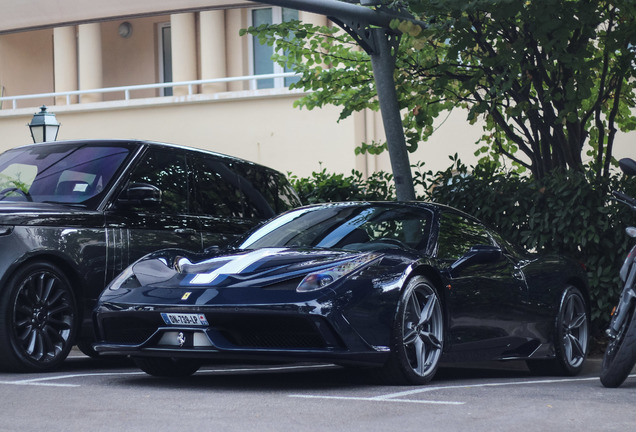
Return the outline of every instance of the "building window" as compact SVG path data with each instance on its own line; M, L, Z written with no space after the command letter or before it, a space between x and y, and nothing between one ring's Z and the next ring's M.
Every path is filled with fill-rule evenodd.
M272 61L273 47L260 44L257 38L252 37L252 73L255 75L276 74L286 72L292 72L292 70L281 66ZM263 24L277 24L299 19L299 15L297 10L278 7L273 7L269 8L264 8L252 9L250 17L252 26L257 27ZM261 89L279 87L287 87L293 82L298 81L297 77L281 78L256 80L252 87L256 89Z
M158 33L159 31L159 62L160 80L162 83L173 82L172 71L172 60L171 37L171 28L169 23L164 23L159 25ZM173 91L172 87L167 87L162 89L162 96L173 96Z

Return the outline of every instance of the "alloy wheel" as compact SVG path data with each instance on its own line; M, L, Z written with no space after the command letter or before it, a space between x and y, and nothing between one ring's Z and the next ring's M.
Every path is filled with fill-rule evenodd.
M422 377L429 375L435 370L442 351L443 326L441 305L435 291L427 284L415 286L406 299L403 322L403 341L405 353L413 372Z
M55 361L62 355L66 356L67 349L70 342L74 320L74 304L70 286L56 274L47 270L40 270L32 273L22 281L16 293L12 317L13 339L15 347L22 356L34 363L42 365Z

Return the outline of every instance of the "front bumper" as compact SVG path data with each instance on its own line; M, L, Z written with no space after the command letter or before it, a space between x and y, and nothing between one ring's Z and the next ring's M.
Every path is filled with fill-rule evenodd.
M358 364L379 365L385 362L389 353L388 346L371 346L352 327L342 315L333 313L331 317L312 314L284 311L260 310L253 308L213 308L181 309L163 307L150 310L112 310L102 307L94 314L100 340L93 347L98 353L115 355L223 359L235 359L311 361L325 361L343 364ZM160 312L204 314L208 322L208 326L166 325Z

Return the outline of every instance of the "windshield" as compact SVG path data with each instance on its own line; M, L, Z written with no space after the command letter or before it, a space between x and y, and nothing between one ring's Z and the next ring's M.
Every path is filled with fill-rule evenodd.
M240 249L254 249L268 247L305 247L338 248L354 250L367 250L385 247L397 247L421 251L425 250L428 244L432 214L430 210L420 207L400 205L341 204L325 205L299 209L283 214L264 225L251 234L239 245Z
M0 201L23 201L76 204L84 203L100 194L105 188L132 150L128 145L105 145L97 143L67 143L56 145L37 145L9 150L0 156Z

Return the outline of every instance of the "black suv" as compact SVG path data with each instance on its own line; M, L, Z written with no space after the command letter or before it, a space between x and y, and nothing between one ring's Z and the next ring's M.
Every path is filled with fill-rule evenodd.
M240 159L186 147L143 141L91 141L43 143L16 148L0 154L0 368L15 371L41 371L55 368L65 359L75 343L87 355L93 355L91 311L98 296L108 282L135 260L158 249L175 247L198 251L211 247L224 245L262 221L300 204L297 196L282 173Z

